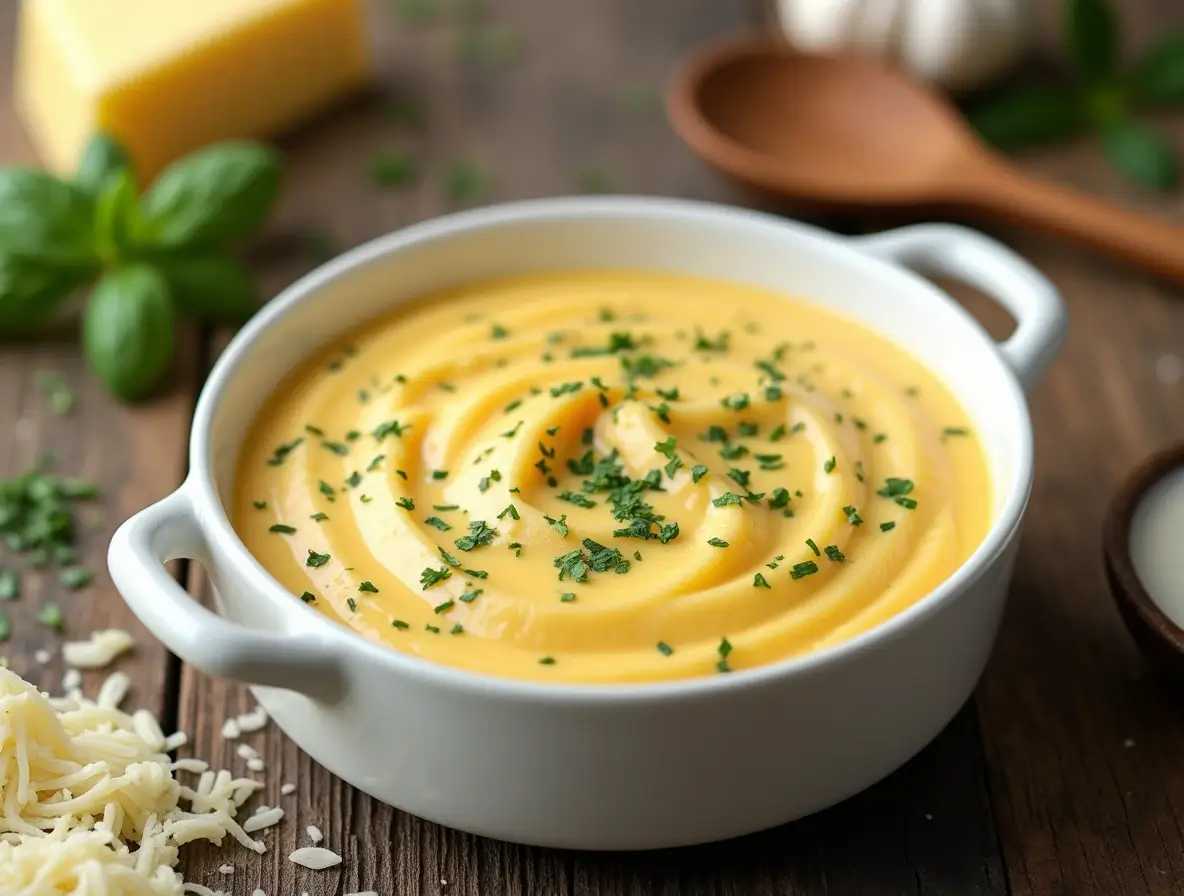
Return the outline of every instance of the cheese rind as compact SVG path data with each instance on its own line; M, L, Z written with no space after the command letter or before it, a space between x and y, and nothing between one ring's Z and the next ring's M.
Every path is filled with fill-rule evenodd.
M267 138L284 131L367 80L369 68L362 0L203 0L199 3L162 3L158 0L24 0L18 35L16 104L48 168L62 174L72 171L89 136L104 130L125 145L142 179L148 180L173 160L207 143L234 138Z

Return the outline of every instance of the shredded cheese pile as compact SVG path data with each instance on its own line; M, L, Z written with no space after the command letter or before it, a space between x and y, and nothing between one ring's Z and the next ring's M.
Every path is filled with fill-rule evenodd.
M209 888L185 882L176 870L179 846L200 838L220 844L227 833L247 848L263 853L263 844L251 838L234 818L238 809L261 784L210 769L194 758L172 761L165 752L184 744L184 735L164 736L154 717L143 709L129 715L117 707L126 687L121 681L100 690L97 701L89 701L76 691L66 698L52 699L9 670L0 667L0 896L38 896L69 893L78 896L180 896L184 893L213 894ZM176 769L199 773L199 782L192 789L173 778Z

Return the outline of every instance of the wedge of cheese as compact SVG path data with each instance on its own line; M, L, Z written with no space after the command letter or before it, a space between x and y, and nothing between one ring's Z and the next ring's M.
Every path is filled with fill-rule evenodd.
M47 167L60 174L72 171L87 140L97 129L111 134L126 146L143 180L147 180L173 160L202 145L227 138L266 138L282 131L366 81L369 67L362 0L22 0L17 50L16 101L24 122Z

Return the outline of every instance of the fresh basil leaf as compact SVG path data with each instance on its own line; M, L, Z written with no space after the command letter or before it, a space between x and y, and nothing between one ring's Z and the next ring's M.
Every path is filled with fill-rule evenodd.
M105 134L99 133L92 137L84 148L74 180L76 185L93 196L97 196L109 179L123 172L132 170L130 161L122 147L112 138Z
M1152 104L1168 104L1184 101L1184 32L1177 32L1167 35L1154 44L1134 66L1129 77L1129 91L1137 101Z
M109 264L128 258L135 250L135 246L144 226L138 191L131 170L125 168L110 175L98 194L95 205L95 234L96 250L101 258Z
M21 168L0 169L0 251L18 253L72 265L85 265L94 259L93 226L93 203L84 191L43 171Z
M1169 191L1178 184L1178 171L1170 145L1158 135L1139 124L1132 121L1124 121L1104 129L1101 134L1102 147L1107 157L1116 169L1135 182L1160 191Z
M244 266L231 258L216 254L207 254L194 257L180 257L160 260L159 265L169 285L171 293L180 308L204 322L234 324L243 322L257 310L260 304L260 296L250 275Z
M106 387L121 400L133 401L147 396L158 384L170 365L174 348L174 313L167 285L162 275L146 264L134 264L110 272L101 279L91 295L83 315L83 344L88 361Z
M1078 72L1089 82L1097 84L1113 76L1117 68L1119 43L1119 24L1109 0L1067 0L1067 44L1071 58Z
M1050 86L1019 87L997 94L970 111L969 120L983 138L997 147L1008 150L1051 142L1080 131L1086 123L1084 104L1079 94L1070 88Z
M18 253L0 253L0 336L29 335L47 322L62 299L84 283L95 272L92 266L72 265Z
M254 232L264 223L278 194L280 171L278 153L264 145L248 141L230 141L197 151L168 167L151 186L143 200L148 238L154 245L168 247L223 247Z

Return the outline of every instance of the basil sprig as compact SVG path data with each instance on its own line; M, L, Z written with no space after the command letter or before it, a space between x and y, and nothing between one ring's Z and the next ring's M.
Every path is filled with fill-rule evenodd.
M1120 59L1121 27L1110 0L1066 0L1065 41L1076 82L1069 84L1020 85L1005 89L969 110L970 121L985 139L1006 151L1043 144L1085 132L1096 134L1106 158L1116 170L1137 184L1163 191L1174 189L1180 178L1170 144L1135 118L1138 111L1184 102L1184 32L1172 32L1161 37L1128 67Z
M128 155L116 141L100 133L89 142L71 181L29 168L0 169L0 337L36 334L62 312L68 298L84 287L93 286L82 313L82 347L91 366L108 389L120 399L134 401L150 394L172 366L177 311L208 323L241 323L257 309L260 298L248 270L230 253L233 245L261 229L275 203L280 181L279 157L273 149L252 141L227 141L197 151L166 168L141 197Z

